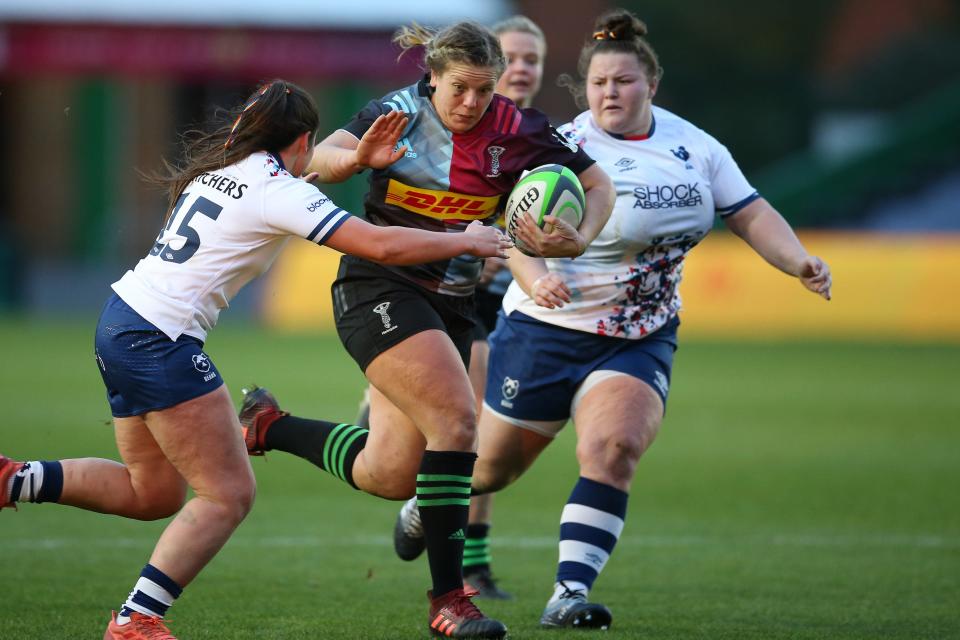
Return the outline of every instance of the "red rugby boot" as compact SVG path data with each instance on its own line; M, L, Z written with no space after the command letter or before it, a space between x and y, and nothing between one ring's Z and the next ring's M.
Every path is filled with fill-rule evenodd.
M163 619L156 616L150 616L135 612L131 612L129 624L120 625L116 624L116 612L112 612L111 620L105 632L103 640L177 640L164 623Z
M433 598L431 592L426 593L431 600L429 620L429 627L432 635L441 637L460 638L503 639L506 635L507 629L503 623L485 616L469 599L477 593L458 588L438 598Z
M252 456L262 456L266 450L264 442L264 437L269 426L279 418L290 414L280 410L277 400L269 391L264 388L253 385L251 387L242 389L243 401L238 415L248 453Z

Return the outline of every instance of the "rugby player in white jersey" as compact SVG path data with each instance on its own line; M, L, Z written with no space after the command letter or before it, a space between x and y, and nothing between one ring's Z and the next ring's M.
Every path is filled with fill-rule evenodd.
M830 299L831 272L822 259L809 255L784 219L747 181L726 148L698 127L652 104L662 72L655 53L645 39L646 26L627 11L617 10L600 17L580 56L579 72L585 79L588 110L559 130L593 157L613 179L618 195L613 213L600 234L578 259L538 259L516 254L509 263L515 278L504 300L503 314L490 338L490 359L473 490L495 492L517 479L546 448L571 416L575 425L580 476L561 515L559 561L554 589L539 622L546 627L606 628L612 623L609 609L588 599L589 591L612 552L624 525L629 488L641 455L650 447L660 427L668 394L680 306L678 291L684 257L711 229L717 215L771 265L795 277L812 292Z
M475 223L465 233L450 234L407 228L385 229L349 215L299 176L309 164L320 117L313 99L298 86L278 79L262 86L216 132L196 138L185 149L185 165L155 179L170 191L170 206L165 223L148 255L111 287L114 291L103 309L95 335L95 353L114 418L115 437L122 462L96 458L17 462L0 455L0 509L21 502L54 502L140 520L155 520L176 515L164 531L126 602L108 623L104 640L174 639L162 619L169 606L218 551L251 508L256 486L235 410L218 370L202 346L222 310L243 285L266 270L288 238L296 236L377 262L397 265L444 259L467 253L480 257L502 256L510 244L497 230ZM407 119L400 112L378 117L359 140L354 159L359 166L382 166L397 159L395 146ZM185 503L187 486L195 495Z

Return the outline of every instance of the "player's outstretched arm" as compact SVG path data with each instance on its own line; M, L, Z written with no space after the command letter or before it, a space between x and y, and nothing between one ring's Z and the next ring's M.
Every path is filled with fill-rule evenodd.
M513 245L509 238L493 227L485 227L478 221L472 222L464 233L435 232L396 226L388 227L377 226L352 216L342 224L324 244L338 251L383 264L398 265L418 264L452 258L459 255L468 254L478 257L507 257L507 252Z
M746 242L769 263L787 274L797 277L808 290L818 294L827 300L831 299L832 278L829 266L820 258L809 254L784 218L764 198L759 198L725 219L728 228Z
M407 117L401 112L393 111L378 117L360 139L342 129L332 133L315 147L311 161L305 173L316 173L320 182L327 183L343 182L359 171L369 168L379 169L387 166L403 157L407 147L395 148L408 121Z

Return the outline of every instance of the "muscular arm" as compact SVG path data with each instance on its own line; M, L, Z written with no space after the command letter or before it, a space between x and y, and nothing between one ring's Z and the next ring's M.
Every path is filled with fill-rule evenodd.
M359 140L353 134L341 129L332 133L315 147L311 161L305 173L316 173L320 182L327 183L343 182L359 171L368 168L382 169L403 157L407 147L395 148L408 121L407 117L401 112L394 111L377 117Z
M356 150L359 140L351 134L343 130L336 130L315 147L313 153L311 161L307 169L307 173L316 173L319 181L325 183L335 183L342 182L364 168L356 160Z
M465 254L481 257L507 257L506 250L513 244L494 227L485 227L479 222L472 223L464 233L434 232L402 227L381 227L352 216L344 222L324 244L340 252L358 256L378 263L394 265L410 265L442 260Z
M728 228L747 243L770 264L788 274L799 278L804 286L828 300L831 296L831 276L829 266L819 258L808 253L784 218L764 198L759 198L725 219Z

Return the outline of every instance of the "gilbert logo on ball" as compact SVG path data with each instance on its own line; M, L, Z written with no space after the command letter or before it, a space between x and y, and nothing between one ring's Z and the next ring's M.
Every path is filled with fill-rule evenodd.
M576 175L569 169L561 165L550 164L541 166L523 174L514 187L508 199L505 210L505 218L507 233L520 251L528 255L537 255L528 247L515 235L521 215L530 216L538 227L549 233L550 227L545 228L544 216L553 215L577 228L582 220L585 203L584 191Z

